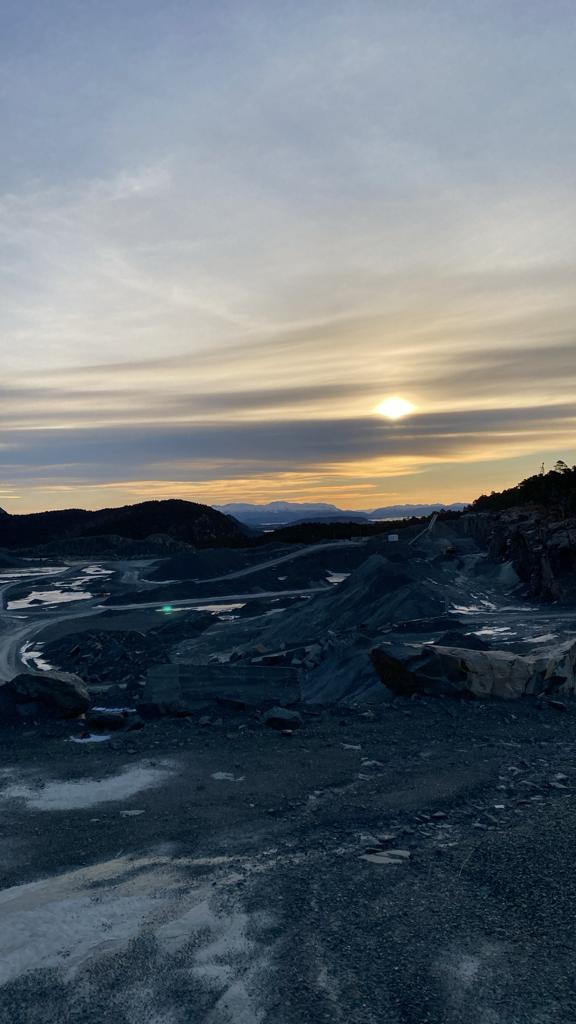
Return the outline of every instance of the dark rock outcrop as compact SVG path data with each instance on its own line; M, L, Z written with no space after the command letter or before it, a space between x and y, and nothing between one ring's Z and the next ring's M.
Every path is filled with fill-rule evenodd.
M87 687L80 677L72 673L53 671L40 674L26 673L19 674L3 687L4 696L13 701L17 705L37 704L44 710L57 716L67 718L74 718L87 711L91 702Z
M495 559L511 562L518 575L532 595L568 603L576 600L576 467L571 468L559 460L551 471L537 474L502 492L482 496L476 500L459 522L458 527L481 542Z
M498 512L484 512L463 516L460 522L460 528L474 538L487 549L489 555L495 560L511 563L519 577L532 596L569 603L576 601L576 518L562 519L544 509L533 506L526 506Z
M502 651L484 651L424 645L418 647L384 644L372 651L372 661L381 681L393 692L404 695L421 694L437 696L514 699L518 697L573 693L576 689L576 643L571 641L533 655L524 656Z

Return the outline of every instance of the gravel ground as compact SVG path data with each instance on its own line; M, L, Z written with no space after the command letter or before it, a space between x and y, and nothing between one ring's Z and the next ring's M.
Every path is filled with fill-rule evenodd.
M86 745L69 741L71 730L60 724L3 731L0 758L0 979L0 1024L292 1024L341 1021L350 1024L570 1024L575 1020L573 835L576 824L576 710L529 704L483 704L417 699L392 701L377 709L303 709L304 727L288 737L262 726L254 715L215 707L193 718L152 722L141 731Z

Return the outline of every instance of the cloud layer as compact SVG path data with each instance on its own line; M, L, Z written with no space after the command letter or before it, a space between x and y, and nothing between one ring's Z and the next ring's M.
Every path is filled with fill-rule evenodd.
M371 505L389 498L463 500L559 456L573 462L576 229L573 53L576 23L572 4L527 2L514 12L493 0L424 2L271 4L252 0L217 5L55 2L49 16L40 0L9 1L1 14L6 159L0 169L0 501L12 511L177 494L216 502L227 498L326 497ZM401 394L416 405L417 415L394 426L372 415L374 406L389 394Z

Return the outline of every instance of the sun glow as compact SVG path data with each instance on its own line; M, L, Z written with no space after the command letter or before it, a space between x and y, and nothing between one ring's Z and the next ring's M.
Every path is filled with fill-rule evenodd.
M391 396L380 403L374 410L374 412L391 420L398 420L406 416L415 411L415 406L407 400L397 396Z

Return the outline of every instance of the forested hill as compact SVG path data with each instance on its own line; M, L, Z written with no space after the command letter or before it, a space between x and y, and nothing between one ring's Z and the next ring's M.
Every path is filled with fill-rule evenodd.
M125 542L127 550L132 542L145 542L150 538L163 538L168 542L199 547L243 546L247 541L247 530L240 523L208 506L182 500L160 500L95 511L72 509L22 515L9 515L1 517L0 534L0 548L31 548L39 545L56 544L65 552L76 544L89 542L95 538L115 537Z
M470 509L471 512L491 511L495 512L525 505L537 505L552 512L558 512L562 519L576 514L576 465L571 468L565 463L559 460L551 471L539 473L524 480L518 484L501 492L493 492L489 495L483 495L474 501Z

